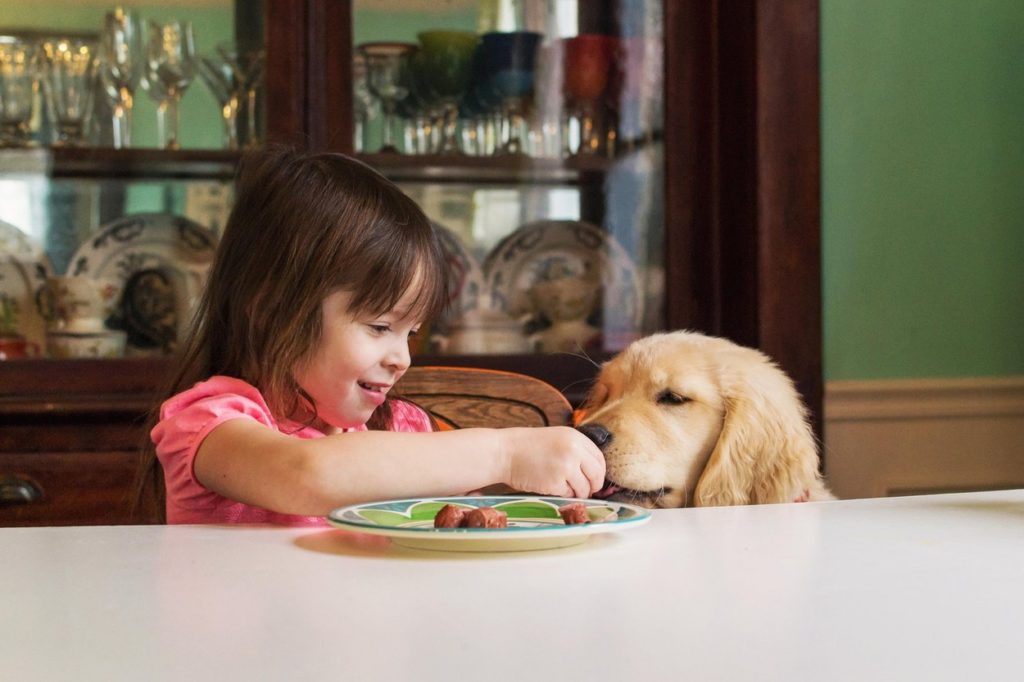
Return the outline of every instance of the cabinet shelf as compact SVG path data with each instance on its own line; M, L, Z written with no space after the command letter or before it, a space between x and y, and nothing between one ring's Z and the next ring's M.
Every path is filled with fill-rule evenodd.
M231 180L243 151L209 150L120 149L87 147L0 149L0 175L40 175L53 178L85 178ZM586 185L601 182L612 161L600 157L584 157L565 159L546 159L521 156L487 157L432 155L410 155L371 153L356 156L397 182L427 182L493 184Z
M581 157L565 159L532 158L518 155L482 157L458 155L408 155L381 153L357 154L360 160L375 168L396 182L434 182L484 184L586 185L601 182L611 163L610 159L599 157Z
M0 174L42 175L53 178L112 178L133 180L156 179L231 180L242 152L222 150L201 150L123 149L85 147L56 147L0 150Z

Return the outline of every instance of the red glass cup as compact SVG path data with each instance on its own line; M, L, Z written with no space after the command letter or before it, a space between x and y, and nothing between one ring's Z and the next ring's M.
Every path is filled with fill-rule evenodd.
M564 40L563 63L564 72L563 91L568 101L567 113L570 120L576 118L579 126L579 144L577 150L567 149L568 154L597 154L603 149L605 138L605 113L602 105L609 81L609 75L613 66L616 42L612 36L596 34L583 34Z

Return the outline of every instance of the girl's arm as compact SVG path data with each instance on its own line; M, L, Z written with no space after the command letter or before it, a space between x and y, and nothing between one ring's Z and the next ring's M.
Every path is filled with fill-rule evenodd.
M234 419L217 426L207 435L195 455L194 472L201 485L227 498L282 513L302 515L323 515L340 506L375 500L410 497L456 495L501 482L515 489L547 495L586 497L602 487L606 465L599 449L586 436L568 427L485 429L479 428L427 433L374 431L349 432L310 440L287 436L248 419Z

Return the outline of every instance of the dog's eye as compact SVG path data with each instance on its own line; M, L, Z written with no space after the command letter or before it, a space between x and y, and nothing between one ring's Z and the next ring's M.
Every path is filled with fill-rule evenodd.
M663 390L657 397L657 403L667 405L680 405L690 401L690 399L686 397L669 390Z

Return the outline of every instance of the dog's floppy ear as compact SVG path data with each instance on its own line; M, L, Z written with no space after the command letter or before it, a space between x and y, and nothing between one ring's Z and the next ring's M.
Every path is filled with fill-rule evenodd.
M817 478L817 450L813 434L807 421L806 410L788 376L765 358L735 376L727 377L723 386L725 413L722 431L696 487L694 499L695 506L709 506L791 502L801 497Z

